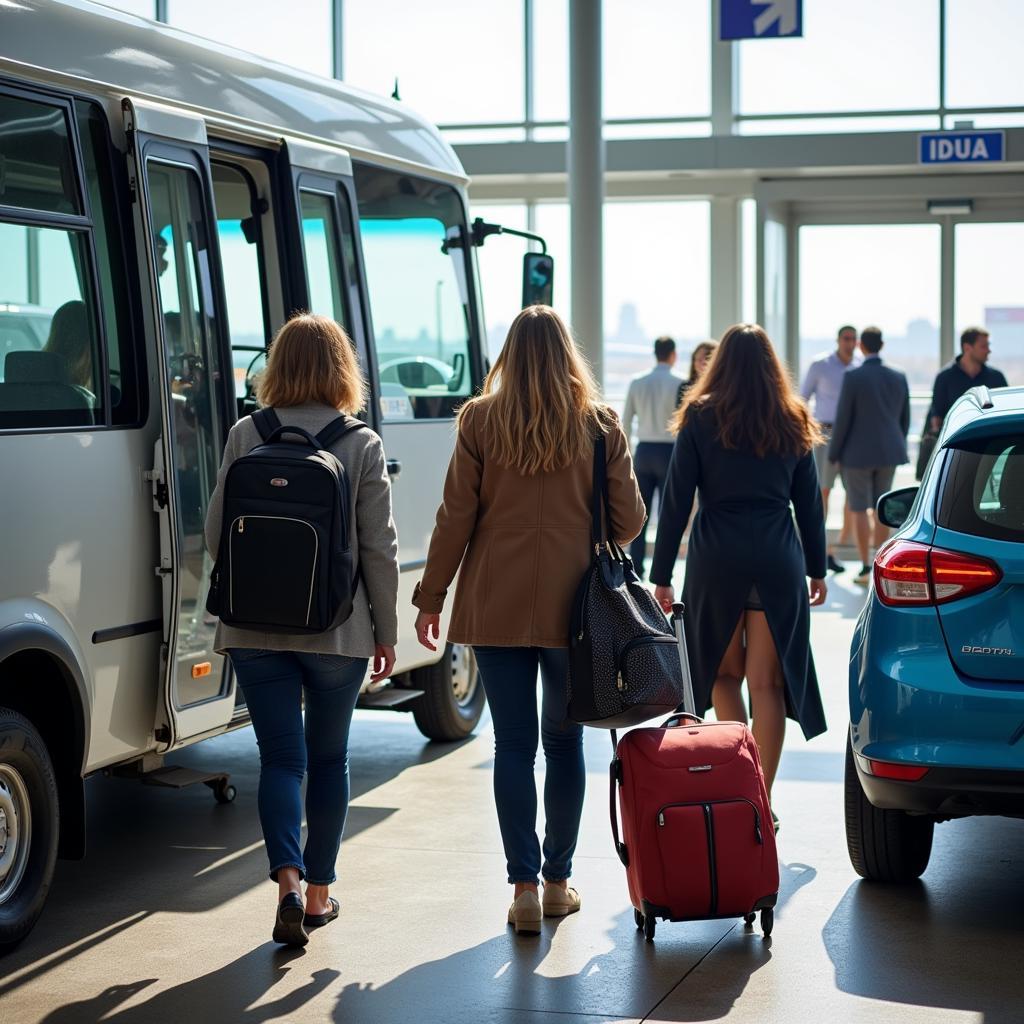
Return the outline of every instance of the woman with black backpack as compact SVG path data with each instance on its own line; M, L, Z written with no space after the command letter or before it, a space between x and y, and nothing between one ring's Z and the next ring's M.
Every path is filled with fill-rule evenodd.
M259 812L273 879L279 890L273 940L294 947L308 942L307 928L325 925L339 916L339 901L329 894L347 813L349 790L347 750L350 721L371 659L374 681L386 678L393 668L397 638L398 544L392 515L390 486L381 438L352 416L365 406L365 385L351 342L339 324L325 317L303 313L288 320L274 339L256 391L264 409L231 428L206 522L206 547L218 560L211 601L220 613L215 649L230 658L246 700L260 750ZM293 497L309 494L311 482L329 496L336 487L334 515L317 515ZM301 846L303 776L308 776L305 804L307 839ZM308 564L305 587L294 576L296 563ZM308 884L303 901L300 882Z

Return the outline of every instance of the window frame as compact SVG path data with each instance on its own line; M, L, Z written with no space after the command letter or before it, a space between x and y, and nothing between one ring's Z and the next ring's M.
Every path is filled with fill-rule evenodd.
M125 231L121 205L117 200L119 182L115 161L111 164L113 147L103 105L93 97L32 86L0 76L0 94L59 108L63 114L68 134L76 195L82 214L66 214L0 204L0 223L62 230L85 235L85 264L82 269L88 277L83 286L83 300L87 294L92 302L91 318L98 358L102 401L102 421L88 424L0 426L0 435L75 433L139 428L146 421L148 403L144 388L139 383L145 379L139 370L145 363L134 340L138 336L137 289L131 285L131 275L127 274L128 236ZM125 272L131 311L125 326L133 338L130 344L136 401L136 415L127 423L114 423L109 368L109 337L100 284L95 234L95 217L85 179L83 157L75 101L96 105L104 117L108 147L106 153L97 153L97 159L107 159L114 191L115 218L111 227L120 235L123 267L112 267L112 272Z

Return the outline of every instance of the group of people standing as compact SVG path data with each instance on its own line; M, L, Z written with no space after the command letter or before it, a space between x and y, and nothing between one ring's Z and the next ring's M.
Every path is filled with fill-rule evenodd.
M836 349L813 360L803 380L801 394L812 406L824 439L814 452L826 516L831 491L840 475L847 495L844 522L849 515L861 564L854 582L866 586L871 578L871 546L877 550L888 538L889 530L876 516L873 525L868 520L882 494L891 489L897 467L908 461L907 439L911 421L909 386L904 372L884 364L881 355L884 342L880 328L865 327L858 336L855 327L846 324L838 330ZM923 454L929 453L952 404L972 386L1004 387L1008 384L1002 373L986 365L990 351L989 335L983 328L969 327L960 335L961 354L939 372L934 383L932 399L922 433ZM842 572L844 568L829 550L827 567L834 572Z

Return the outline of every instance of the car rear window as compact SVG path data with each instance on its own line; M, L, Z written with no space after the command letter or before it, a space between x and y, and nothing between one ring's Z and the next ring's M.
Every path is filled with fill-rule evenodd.
M939 525L959 532L1001 540L1024 541L1024 433L980 440L954 450L940 501L938 516Z

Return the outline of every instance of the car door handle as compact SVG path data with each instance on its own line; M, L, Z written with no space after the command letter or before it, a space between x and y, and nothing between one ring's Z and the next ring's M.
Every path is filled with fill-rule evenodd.
M396 459L388 459L386 462L386 467L388 475L393 479L398 477L400 475L402 468L402 464L400 460Z

